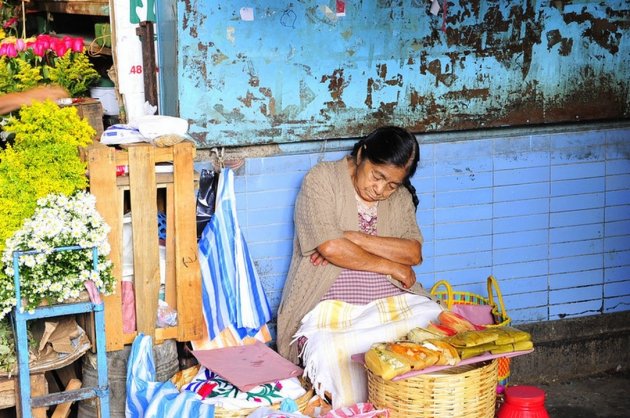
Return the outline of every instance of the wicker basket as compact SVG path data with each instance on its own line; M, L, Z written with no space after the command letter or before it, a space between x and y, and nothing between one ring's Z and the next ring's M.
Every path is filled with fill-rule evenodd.
M235 410L230 410L219 407L216 406L214 416L216 418L242 418L247 417L253 413L257 408L250 408ZM306 388L306 393L297 399L295 401L300 412L304 410L310 400L313 396L313 392L312 388ZM269 408L278 409L280 408L281 402L272 404Z
M495 413L496 387L498 364L496 359L489 362L467 365L432 373L418 375L407 379L395 381L386 381L367 370L368 382L368 401L379 409L386 408L390 410L390 418L462 418L493 418Z

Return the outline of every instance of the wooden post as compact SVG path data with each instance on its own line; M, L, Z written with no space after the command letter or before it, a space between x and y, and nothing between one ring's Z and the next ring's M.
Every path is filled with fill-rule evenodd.
M133 249L134 275L136 306L137 331L155 337L155 333L160 283L158 230L157 225L157 199L154 146L150 145L139 145L129 147L129 173L130 195L133 231Z
M44 373L39 373L35 374L31 374L30 378L31 390L31 397L35 397L44 395L48 395L48 385ZM19 399L20 390L17 378L13 380L15 387L15 403L17 415L22 417ZM32 409L32 418L47 418L47 407L43 407L41 408L36 408Z
M139 27L135 30L142 44L143 73L144 79L144 88L145 100L154 106L158 106L157 84L156 77L157 69L155 59L156 61L155 46L155 36L153 23L148 21L139 22Z
M196 217L195 200L191 198L179 198L174 202L175 216L175 265L177 281L178 333L178 340L187 341L201 338L204 326L201 297L201 276L198 257L198 249L196 237ZM192 145L189 141L174 145L173 155L174 167L174 196L194 196L194 178Z
M88 167L90 175L90 192L96 196L96 208L111 228L108 238L111 249L110 258L113 264L113 273L116 280L116 292L103 298L108 318L105 322L107 352L124 349L122 310L121 285L122 269L122 225L121 214L123 210L123 201L121 193L118 189L116 181L116 166L115 149L98 144L89 147L88 156Z

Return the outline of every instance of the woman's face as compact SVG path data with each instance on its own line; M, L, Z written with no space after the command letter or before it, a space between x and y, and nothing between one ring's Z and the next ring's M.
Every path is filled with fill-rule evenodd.
M360 198L367 202L375 202L385 200L402 184L407 175L407 169L391 165L380 165L371 163L367 158L363 159L359 155L357 159L358 163L355 174L354 183L355 188Z

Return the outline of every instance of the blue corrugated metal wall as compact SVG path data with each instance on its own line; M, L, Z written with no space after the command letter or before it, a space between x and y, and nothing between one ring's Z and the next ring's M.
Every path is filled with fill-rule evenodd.
M630 3L626 0L591 1L509 0L449 0L437 16L429 14L429 0L361 0L345 2L345 15L337 15L334 1L234 1L178 0L178 71L180 116L191 121L191 133L202 147L291 142L360 136L385 123L404 125L419 133L573 121L630 118Z
M420 197L418 219L426 240L424 247L425 262L417 269L419 281L428 288L439 279L447 279L458 289L485 294L485 278L492 273L499 279L510 314L517 323L605 313L630 309L630 128L485 138L445 142L421 139L421 164L413 180ZM237 172L236 185L239 218L273 308L277 309L290 260L293 231L292 219L293 204L304 174L319 160L339 159L346 151L316 152L247 159L245 165Z

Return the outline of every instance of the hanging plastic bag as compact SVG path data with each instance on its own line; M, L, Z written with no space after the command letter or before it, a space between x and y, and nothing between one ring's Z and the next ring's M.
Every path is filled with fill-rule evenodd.
M204 404L191 392L186 391L180 392L171 381L161 382L156 381L156 373L153 355L152 337L139 334L134 340L128 362L126 386L127 394L125 410L125 418L158 418L176 416L187 417L214 418L214 406Z
M215 209L216 193L219 176L214 170L202 169L200 174L199 185L199 189L197 195L196 212L197 234L197 241L201 236L202 232L214 213Z
M217 190L216 212L205 229L199 242L199 257L202 279L202 297L204 318L207 326L207 334L210 341L214 340L226 329L230 329L239 340L249 337L254 337L271 318L271 310L246 244L237 219L236 202L234 191L234 175L232 169L226 168L220 174Z

